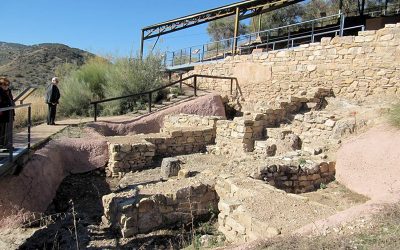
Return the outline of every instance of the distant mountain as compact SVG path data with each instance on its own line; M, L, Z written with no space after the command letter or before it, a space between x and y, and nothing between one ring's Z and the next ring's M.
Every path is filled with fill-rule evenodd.
M81 65L84 63L87 58L95 56L94 54L78 49L69 47L62 44L52 44L48 43L29 46L20 44L12 43L0 42L0 76L5 76L10 79L14 87L21 87L21 85L36 84L43 85L49 82L52 77L54 76L56 67L66 62Z

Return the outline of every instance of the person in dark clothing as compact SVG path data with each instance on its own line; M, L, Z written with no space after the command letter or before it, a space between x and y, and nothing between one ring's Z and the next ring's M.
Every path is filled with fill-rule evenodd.
M0 111L0 148L3 149L7 147L8 146L10 137L9 136L9 129L12 123L10 123L10 119L14 119L14 110L9 110L5 111ZM9 90L10 82L6 77L0 77L0 108L10 107L15 106L13 99L13 98L10 88Z
M60 96L60 92L58 87L57 86L59 82L58 78L57 77L53 77L51 82L52 83L47 86L46 91L46 96L45 100L48 105L48 109L47 124L50 125L56 125L55 123L56 109L59 102Z

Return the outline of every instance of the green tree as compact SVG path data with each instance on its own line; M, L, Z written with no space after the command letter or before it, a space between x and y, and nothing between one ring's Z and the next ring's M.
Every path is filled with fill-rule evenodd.
M302 17L304 13L304 6L301 4L296 4L283 8L279 9L269 12L262 14L261 21L261 29L260 29L259 24L259 16L253 17L251 21L252 32L257 32L261 30L265 30L279 27L301 21Z
M232 16L220 19L210 22L207 28L207 31L213 41L219 41L225 39L233 38L234 37L235 17ZM248 28L245 24L241 23L240 22L238 33L238 35L241 35L247 33ZM231 45L231 40L227 40L225 43L226 47Z

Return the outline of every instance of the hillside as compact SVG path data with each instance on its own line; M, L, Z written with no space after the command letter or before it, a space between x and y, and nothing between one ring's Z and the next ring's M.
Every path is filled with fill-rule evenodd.
M29 46L20 44L0 42L0 75L6 76L11 80L14 87L18 87L22 85L35 84L43 85L52 77L57 66L65 62L74 63L81 66L84 63L85 59L94 55L88 52L61 44L52 44L48 43Z

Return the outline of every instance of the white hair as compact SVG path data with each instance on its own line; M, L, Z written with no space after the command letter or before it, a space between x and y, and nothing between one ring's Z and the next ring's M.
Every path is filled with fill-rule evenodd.
M54 83L58 82L58 78L57 77L53 77L51 80L52 83Z

